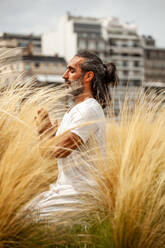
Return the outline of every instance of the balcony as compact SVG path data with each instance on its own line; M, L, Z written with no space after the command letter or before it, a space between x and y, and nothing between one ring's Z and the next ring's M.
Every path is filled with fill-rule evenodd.
M112 39L110 38L120 39L133 40L137 40L139 38L138 35L134 34L136 35L130 35L122 33L123 34L115 34L110 33L108 34L108 38Z
M134 56L129 56L131 55L126 56L120 55L122 54L114 55L113 54L111 55L110 56L111 61L113 59L115 61L122 61L126 60L131 61L144 61L144 60L143 56L138 56L140 57L136 56L138 57Z
M18 43L17 40L13 39L14 40L1 40L0 43L0 47L13 48L18 47Z
M117 65L118 70L122 70L122 71L126 70L131 71L144 71L144 66L142 65L138 66L130 65L125 66L121 65Z
M111 49L112 53L121 54L138 54L143 55L143 53L144 53L142 48L138 47L134 47L130 46L126 47L118 46L113 46L115 45L111 46L110 47L110 51Z
M135 75L130 73L127 75L122 75L120 76L120 80L126 80L130 81L131 80L143 80L143 74Z

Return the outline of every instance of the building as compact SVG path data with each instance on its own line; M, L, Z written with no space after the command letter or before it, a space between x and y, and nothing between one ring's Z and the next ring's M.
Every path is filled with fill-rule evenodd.
M7 54L6 58L3 62L1 67L0 80L0 84L3 85L7 85L15 81L17 81L20 76L23 75L25 80L32 77L35 78L38 83L39 86L50 84L57 85L63 83L62 75L64 72L66 68L66 62L64 58L62 57L55 56L33 55L31 53L24 55L24 54L20 48L12 50L13 49L9 50L8 55L6 51L5 54Z
M145 35L144 40L144 80L146 84L149 83L153 85L153 83L160 85L163 85L159 83L164 83L164 88L165 86L165 48L157 48L154 39L150 36L146 37Z
M148 47L146 48L151 48L156 46L156 42L154 38L152 36L148 35L149 36L144 35L142 36L143 40L143 46L144 48Z
M0 33L0 48L15 48L19 47L24 49L23 50L26 54L28 49L29 52L31 49L31 54L33 51L33 54L37 55L41 55L41 37L40 35L36 36L38 35L28 34L30 35L24 34L6 33Z
M56 32L47 33L42 36L42 50L43 54L53 55L57 53L61 56L65 57L67 61L76 53L80 50L87 49L92 51L104 55L106 42L103 38L101 32L101 24L99 19L93 18L88 18L71 16L68 12L66 15L61 17L59 20Z
M143 41L142 37L138 34L136 26L132 24L125 24L120 23L118 18L107 18L102 20L103 35L107 42L105 62L112 61L117 65L119 76L121 82L120 85L125 86L129 85L130 86L140 86L144 78L144 58Z
M145 82L163 82L165 86L165 50L164 48L160 48L154 47L152 48L145 48L144 53L145 62L144 67L145 65L145 71L144 78Z
M31 76L35 75L38 82L39 81L41 83L54 83L58 84L63 82L62 76L66 69L66 63L63 57L53 56L45 56L41 55L37 56L25 55L23 57L22 55L22 59L21 63L24 71L26 71L26 75Z
M141 83L144 77L144 62L143 45L142 37L138 35L135 25L127 24L121 24L117 18L94 18L77 16L73 16L68 13L65 16L61 17L58 23L57 31L45 34L42 37L42 50L43 54L47 54L51 55L58 54L65 57L67 61L72 57L80 50L86 49L96 53L104 62L114 61L117 66L119 73L120 80L120 84L125 86L125 85L129 84L137 86L141 85Z

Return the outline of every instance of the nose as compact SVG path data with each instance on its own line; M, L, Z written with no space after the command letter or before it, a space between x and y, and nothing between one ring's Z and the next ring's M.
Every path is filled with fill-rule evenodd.
M68 79L68 71L66 70L62 76L63 79Z

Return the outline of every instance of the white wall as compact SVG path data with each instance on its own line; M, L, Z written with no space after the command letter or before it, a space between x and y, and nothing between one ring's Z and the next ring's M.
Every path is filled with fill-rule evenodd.
M67 15L60 17L58 21L57 31L55 32L44 33L42 36L42 53L45 55L53 55L58 54L58 55L63 57L68 61L74 56L77 51L77 34L73 32L73 22L72 20L68 21L68 19Z
M73 21L69 21L67 24L67 28L65 34L65 56L67 61L69 61L77 52L77 34L72 31L74 31L73 28Z
M58 54L60 57L58 45L57 33L55 32L50 32L48 33L44 33L41 38L42 50L42 54L47 55L54 56L52 55Z

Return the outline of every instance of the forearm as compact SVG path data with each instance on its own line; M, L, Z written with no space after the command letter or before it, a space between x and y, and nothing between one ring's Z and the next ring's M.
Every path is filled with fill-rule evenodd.
M71 154L73 150L78 149L83 142L82 141L78 136L72 133L68 132L60 137L55 137L42 144L40 148L41 154L42 156L47 157L51 159L58 158L64 158Z

